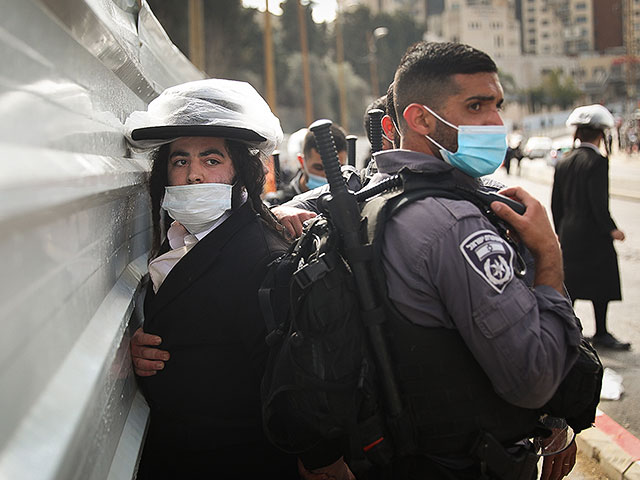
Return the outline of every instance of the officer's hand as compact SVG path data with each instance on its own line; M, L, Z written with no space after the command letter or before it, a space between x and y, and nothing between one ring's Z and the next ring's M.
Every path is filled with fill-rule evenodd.
M131 339L130 345L130 349L134 367L134 372L139 376L151 376L156 374L158 370L164 369L164 361L169 360L170 356L168 352L157 348L149 347L159 345L162 341L161 337L154 335L144 333L143 328L138 328Z
M521 216L502 202L492 202L491 207L497 216L509 223L532 253L536 262L536 270L535 285L548 285L554 288L560 293L564 293L563 282L562 257L560 245L551 225L544 206L536 199L520 187L511 187L498 192L524 204L527 211Z
M610 232L611 237L615 240L622 241L624 241L626 237L623 231L616 229L615 229Z
M313 212L293 207L283 206L277 206L270 209L279 221L287 230L290 235L295 238L302 234L303 227L303 223L307 220L315 217L317 214Z
M307 480L356 480L356 478L350 470L343 457L342 457L330 465L316 469L311 470L307 470L298 458L298 470L302 479Z
M542 471L540 480L558 480L569 474L575 464L577 448L574 440L567 449L555 455L545 457L543 463Z

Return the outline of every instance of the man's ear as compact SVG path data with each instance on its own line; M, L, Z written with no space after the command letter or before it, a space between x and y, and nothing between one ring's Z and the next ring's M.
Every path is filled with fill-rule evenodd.
M410 103L405 109L403 113L403 117L405 120L409 129L422 136L426 135L430 135L435 127L435 118L425 110L423 106L417 103Z
M389 115L384 115L381 121L383 132L389 139L393 141L397 140L395 136L399 136L399 134L396 130L391 118Z

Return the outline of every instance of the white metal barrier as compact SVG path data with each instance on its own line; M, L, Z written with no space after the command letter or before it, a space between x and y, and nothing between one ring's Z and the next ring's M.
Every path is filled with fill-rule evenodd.
M146 257L150 241L150 219L146 188L149 166L146 158L132 158L122 133L122 124L129 113L142 108L167 86L204 77L169 40L144 1L124 0L0 0L0 248L2 255L0 285L0 479L131 479L135 470L149 410L137 390L131 368L127 342L134 326L135 296L146 269Z

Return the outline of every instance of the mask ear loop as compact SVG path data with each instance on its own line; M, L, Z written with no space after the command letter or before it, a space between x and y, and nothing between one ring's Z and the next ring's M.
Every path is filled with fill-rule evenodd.
M456 126L446 120L439 115L427 106L425 105L421 105L435 117L446 125L456 130L457 131L459 131L459 127Z
M457 131L460 129L444 119L428 107L425 105L421 105L438 120L439 120L449 127L453 128ZM425 137L441 150L447 151L449 150L445 148L429 136L430 135L425 135ZM408 105L405 109L403 113L403 118L408 108L412 105Z

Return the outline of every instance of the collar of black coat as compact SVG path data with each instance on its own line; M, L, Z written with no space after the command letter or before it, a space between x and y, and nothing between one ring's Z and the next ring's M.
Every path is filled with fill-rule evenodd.
M145 317L150 318L182 292L193 284L214 262L224 248L243 227L256 219L256 214L248 201L234 211L230 217L204 237L189 250L171 270L152 300L148 304L150 308ZM152 290L147 292L147 295L152 294Z

